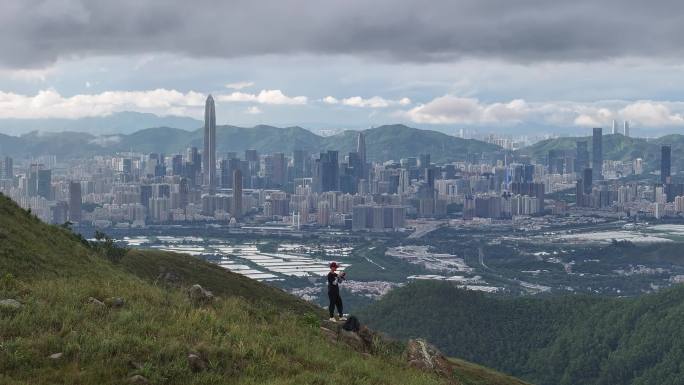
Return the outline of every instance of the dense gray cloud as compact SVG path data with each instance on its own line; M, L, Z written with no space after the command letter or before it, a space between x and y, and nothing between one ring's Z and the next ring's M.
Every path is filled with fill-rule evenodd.
M681 15L684 10L684 1L598 0L429 0L345 0L329 1L311 0L221 1L199 0L47 0L41 1L3 0L0 6L0 65L18 68L43 66L63 57L150 52L167 52L189 56L226 58L267 54L344 54L379 57L387 60L420 61L452 60L467 57L500 58L518 62L603 60L618 57L642 57L679 58L684 56L684 46L678 42L684 31Z

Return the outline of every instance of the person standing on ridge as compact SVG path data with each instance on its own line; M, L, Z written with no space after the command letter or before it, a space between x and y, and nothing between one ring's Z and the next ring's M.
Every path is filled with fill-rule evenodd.
M335 307L337 309L340 321L344 321L347 319L343 315L343 306L341 296L340 297L339 285L345 278L346 273L342 272L338 274L336 271L339 266L336 262L330 262L330 271L327 276L328 284L329 309L330 321L335 321L334 314Z

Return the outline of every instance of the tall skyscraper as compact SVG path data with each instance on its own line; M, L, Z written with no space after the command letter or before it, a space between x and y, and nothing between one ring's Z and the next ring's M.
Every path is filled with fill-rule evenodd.
M240 159L233 157L234 158L225 159L220 162L220 183L221 187L226 188L233 188L233 174L234 170L239 169L241 165Z
M599 128L593 128L592 146L592 160L593 176L595 180L603 180L602 170L603 162L602 139L602 128L598 127Z
M239 169L233 170L233 197L232 202L231 213L234 217L238 219L242 217L242 204L243 186L242 173Z
M613 119L612 121L612 125L611 134L615 135L616 134L618 133L618 126L617 121Z
M661 148L661 176L660 174L661 183L664 184L670 183L671 169L671 147L668 145L663 145Z
M253 149L248 149L246 150L245 151L245 160L249 162L258 162L259 160L259 158L257 150Z
M316 180L316 188L318 192L335 191L339 191L339 170L338 151L329 150L325 153L321 153L319 158L316 162L316 172L314 176Z
M424 153L426 154L420 154L419 156L418 163L418 167L421 169L425 169L430 167L431 161L431 157L429 153Z
M592 170L591 168L585 168L582 175L583 185L584 188L583 193L588 195L591 194L592 190L593 183Z
M80 182L69 182L69 198L68 213L69 221L74 222L81 222L82 204L82 199L81 186Z
M172 174L175 175L182 175L183 169L183 159L182 155L178 154L179 155L174 155L172 159Z
M366 152L365 134L361 131L358 135L357 142L357 152L363 165L365 165L367 161Z
M37 195L42 197L48 200L52 200L52 180L51 178L52 174L51 170L47 169L48 170L38 170L37 177L37 190L36 188Z
M304 166L306 153L302 150L293 150L293 177L296 179L304 177Z
M581 173L585 168L589 167L589 158L588 145L587 141L577 141L576 144L575 169L576 172Z
M7 156L4 160L2 165L3 167L1 174L4 179L12 179L14 178L13 165L13 160L11 157Z
M188 206L189 200L190 189L189 182L187 178L181 178L179 186L179 207L183 209L184 209Z
M217 185L216 170L216 128L215 105L212 95L208 95L205 106L204 144L204 150L202 156L202 163L204 179L204 183L208 189L210 193L214 193Z
M358 170L357 177L358 180L369 180L369 167L367 163L367 158L365 138L365 134L362 130L358 135L357 142L357 152L359 160L360 165L360 169Z
M623 126L623 134L625 137L629 137L630 135L630 130L629 121L624 121Z
M277 186L284 186L286 182L287 166L287 162L284 153L275 153L272 155L273 163L273 170L271 182Z

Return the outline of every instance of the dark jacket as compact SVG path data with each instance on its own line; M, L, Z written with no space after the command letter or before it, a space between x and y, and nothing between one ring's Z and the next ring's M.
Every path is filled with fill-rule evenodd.
M328 290L339 290L339 285L344 279L344 277L337 273L333 272L329 272L327 276L328 284Z

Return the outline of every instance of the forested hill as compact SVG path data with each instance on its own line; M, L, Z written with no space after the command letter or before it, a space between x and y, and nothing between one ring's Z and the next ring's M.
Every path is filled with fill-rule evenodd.
M183 152L187 147L194 146L201 149L203 141L203 130L186 131L182 129L166 127L157 127L137 131L129 134L97 136L79 132L42 133L34 132L17 137L0 134L0 154L15 156L38 156L47 154L56 155L60 158L112 153L123 151L153 152L170 154ZM366 135L367 152L369 159L377 161L396 160L405 157L417 156L422 153L430 153L433 161L465 160L466 154L478 154L499 151L498 146L480 141L469 139L462 139L435 131L417 129L401 125L386 125L363 131ZM329 150L337 150L343 155L356 149L358 131L346 131L333 136L320 136L300 127L289 127L283 128L262 125L249 128L230 126L217 126L217 150L220 155L233 151L242 156L242 152L247 149L255 149L263 154L283 152L290 155L295 148L313 153Z
M580 296L566 296L543 298L505 298L459 289L448 283L418 282L393 291L367 309L363 316L373 326L400 338L424 336L450 354L501 370L539 385L603 385L638 384L643 385L684 384L684 297L684 287L680 286L657 293L629 299Z
M684 154L684 135L675 134L653 139L626 137L621 134L603 135L603 152L605 160L631 161L637 158L643 158L647 170L653 170L659 167L661 145L671 145L673 154ZM590 155L592 150L592 137L563 137L541 141L517 151L519 155L524 155L541 164L546 164L549 150L576 150L576 141L587 141ZM684 157L672 156L672 162L680 169L684 168Z

